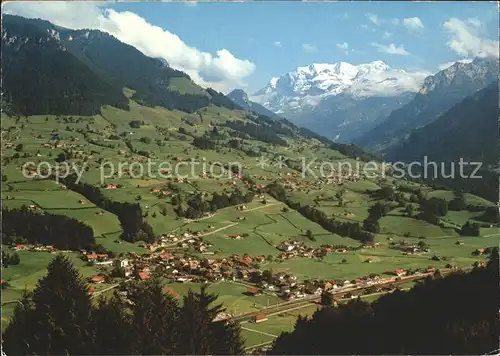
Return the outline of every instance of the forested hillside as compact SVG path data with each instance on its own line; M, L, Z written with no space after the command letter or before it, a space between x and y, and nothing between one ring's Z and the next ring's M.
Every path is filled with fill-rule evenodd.
M496 191L490 188L496 184L497 176L493 169L498 165L499 150L498 105L498 84L494 83L472 96L468 97L441 116L435 121L411 133L408 140L390 149L385 157L388 162L403 161L408 162L417 161L422 162L425 156L430 161L446 165L445 175L452 173L451 163L455 164L455 173L453 179L442 177L442 172L433 182L457 189L462 188L494 201L498 195ZM476 164L468 164L476 162L481 163L481 169L474 175L484 177L480 179L461 178L458 165L461 159L467 163L464 167L464 175L469 176L476 169Z
M493 58L476 58L470 63L456 63L432 76L427 77L421 89L410 102L391 113L388 118L374 128L355 140L356 143L367 149L385 153L388 148L404 140L411 131L431 123L467 97L486 87L498 79L499 67L498 60Z
M11 111L27 115L52 113L56 114L72 114L91 115L99 112L102 105L110 105L120 108L127 108L129 102L122 92L122 88L116 84L108 81L92 70L71 53L67 51L55 37L50 36L47 22L39 20L30 21L11 16L4 16L2 25L2 91L5 101L9 102Z
M433 122L410 133L409 140L389 150L385 158L390 161L404 160L409 161L418 160L426 156L431 160L441 162L457 161L462 158L466 161L481 161L485 165L498 164L498 84L494 83L472 96L467 97Z
M4 15L3 19L2 38L3 55L2 66L3 90L6 101L11 104L11 111L24 115L43 114L59 114L90 115L98 113L103 105L109 105L123 109L128 107L128 101L123 92L124 86L134 90L132 98L143 105L157 106L189 112L193 112L210 104L235 110L240 107L220 93L211 89L205 90L193 83L188 75L180 71L172 69L161 60L148 57L133 47L125 44L108 34L94 30L69 30L38 19L26 19L16 16ZM191 88L189 92L179 90L178 86ZM171 86L175 78L177 85Z

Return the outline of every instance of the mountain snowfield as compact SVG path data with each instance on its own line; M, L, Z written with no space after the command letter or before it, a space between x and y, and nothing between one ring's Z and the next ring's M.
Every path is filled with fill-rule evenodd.
M347 95L355 99L363 99L373 97L394 97L410 92L418 92L425 79L429 74L424 72L408 72L401 69L392 68L380 60L369 63L356 65L344 62L332 63L314 63L308 66L300 67L279 77L273 77L266 86L252 95L251 100L263 105L276 113L285 114L296 113L308 107L310 108L316 106L326 98L342 94Z
M266 86L252 95L251 99L272 111L289 119L295 123L339 142L354 142L368 149L380 149L392 144L397 131L399 136L404 135L410 130L428 123L466 97L485 87L498 77L498 58L476 58L471 61L460 60L434 74L423 72L411 72L391 67L381 61L355 65L344 62L334 63L314 63L308 66L300 67L279 77L272 78Z

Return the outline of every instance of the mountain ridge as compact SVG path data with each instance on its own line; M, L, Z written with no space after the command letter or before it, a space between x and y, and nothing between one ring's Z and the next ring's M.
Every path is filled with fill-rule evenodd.
M53 25L47 21L39 19L28 19L18 16L4 15L2 30L3 59L2 64L3 93L6 101L11 102L12 109L22 114L47 114L51 113L92 114L99 113L101 105L110 105L121 108L126 108L128 99L123 94L124 86L134 90L132 98L143 105L157 106L189 112L193 112L210 104L235 109L240 108L221 93L209 88L204 89L195 84L187 74L169 67L166 61L148 57L134 47L123 43L111 35L97 30L73 30ZM171 87L173 77L181 82L181 86L195 88L194 92L182 92ZM45 97L41 99L36 93L44 93ZM60 65L54 66L52 61L60 61ZM33 92L28 92L24 89L34 87Z
M269 110L263 106L257 103L250 100L247 93L241 89L235 89L226 95L229 98L235 103L247 111L251 111L257 113L257 114L266 116L270 118L278 119L282 119L282 117Z
M410 102L391 113L388 118L371 130L353 141L371 151L383 152L387 151L389 147L405 139L412 130L430 123L462 100L487 86L498 78L499 71L498 66L498 59L486 58L476 58L470 63L457 63L433 75L426 78L420 90Z
M275 77L263 88L251 95L250 99L281 115L285 116L295 123L323 133L331 139L339 139L346 142L363 133L386 117L394 109L408 102L411 96L418 91L425 78L426 73L410 73L400 69L393 69L382 61L375 61L355 66L347 62L329 63L316 63L300 67L279 77Z

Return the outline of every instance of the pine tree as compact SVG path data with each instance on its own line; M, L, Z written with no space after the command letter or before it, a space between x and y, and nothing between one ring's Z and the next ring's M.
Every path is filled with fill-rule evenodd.
M48 274L39 281L32 295L33 306L24 311L18 308L9 327L4 336L6 350L18 350L24 348L25 343L29 344L29 353L62 355L67 354L87 354L91 349L92 341L91 316L91 303L87 288L81 277L68 258L58 254L48 266ZM24 336L15 330L26 328Z
M178 317L179 308L177 303L172 296L163 293L160 281L156 278L152 278L146 282L140 284L129 293L129 298L133 305L132 309L133 315L131 328L133 337L131 352L144 355L159 354L174 354L177 344L177 330L176 326Z
M25 355L29 354L31 350L30 339L34 334L34 306L32 300L32 293L25 290L19 302L14 309L14 313L2 337L3 342L2 347L6 354L11 355Z
M92 317L93 328L95 335L94 350L96 354L100 354L111 355L126 354L130 353L132 336L131 327L131 315L123 299L116 291L112 298L103 298L99 300L98 307L93 310Z
M213 322L214 319L219 313L224 311L221 304L210 307L216 300L218 296L206 293L206 288L202 287L199 293L194 292L190 290L184 299L179 320L179 328L180 336L178 353L183 354L243 354L243 342L240 333L239 325L223 321Z

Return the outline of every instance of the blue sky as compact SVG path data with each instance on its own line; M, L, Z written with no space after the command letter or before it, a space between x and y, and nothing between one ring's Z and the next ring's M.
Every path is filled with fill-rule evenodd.
M259 2L179 3L164 2L144 3L104 3L97 8L94 4L67 4L63 8L56 3L37 4L29 3L9 4L2 10L31 17L41 17L68 27L100 27L149 55L164 56L174 66L187 71L194 79L225 91L240 85L250 92L261 89L272 77L311 63L344 61L355 64L381 60L393 67L414 71L436 72L438 67L447 62L498 52L498 11L496 3L480 2ZM84 20L73 18L71 13L86 13ZM105 20L96 24L91 18L103 14Z

